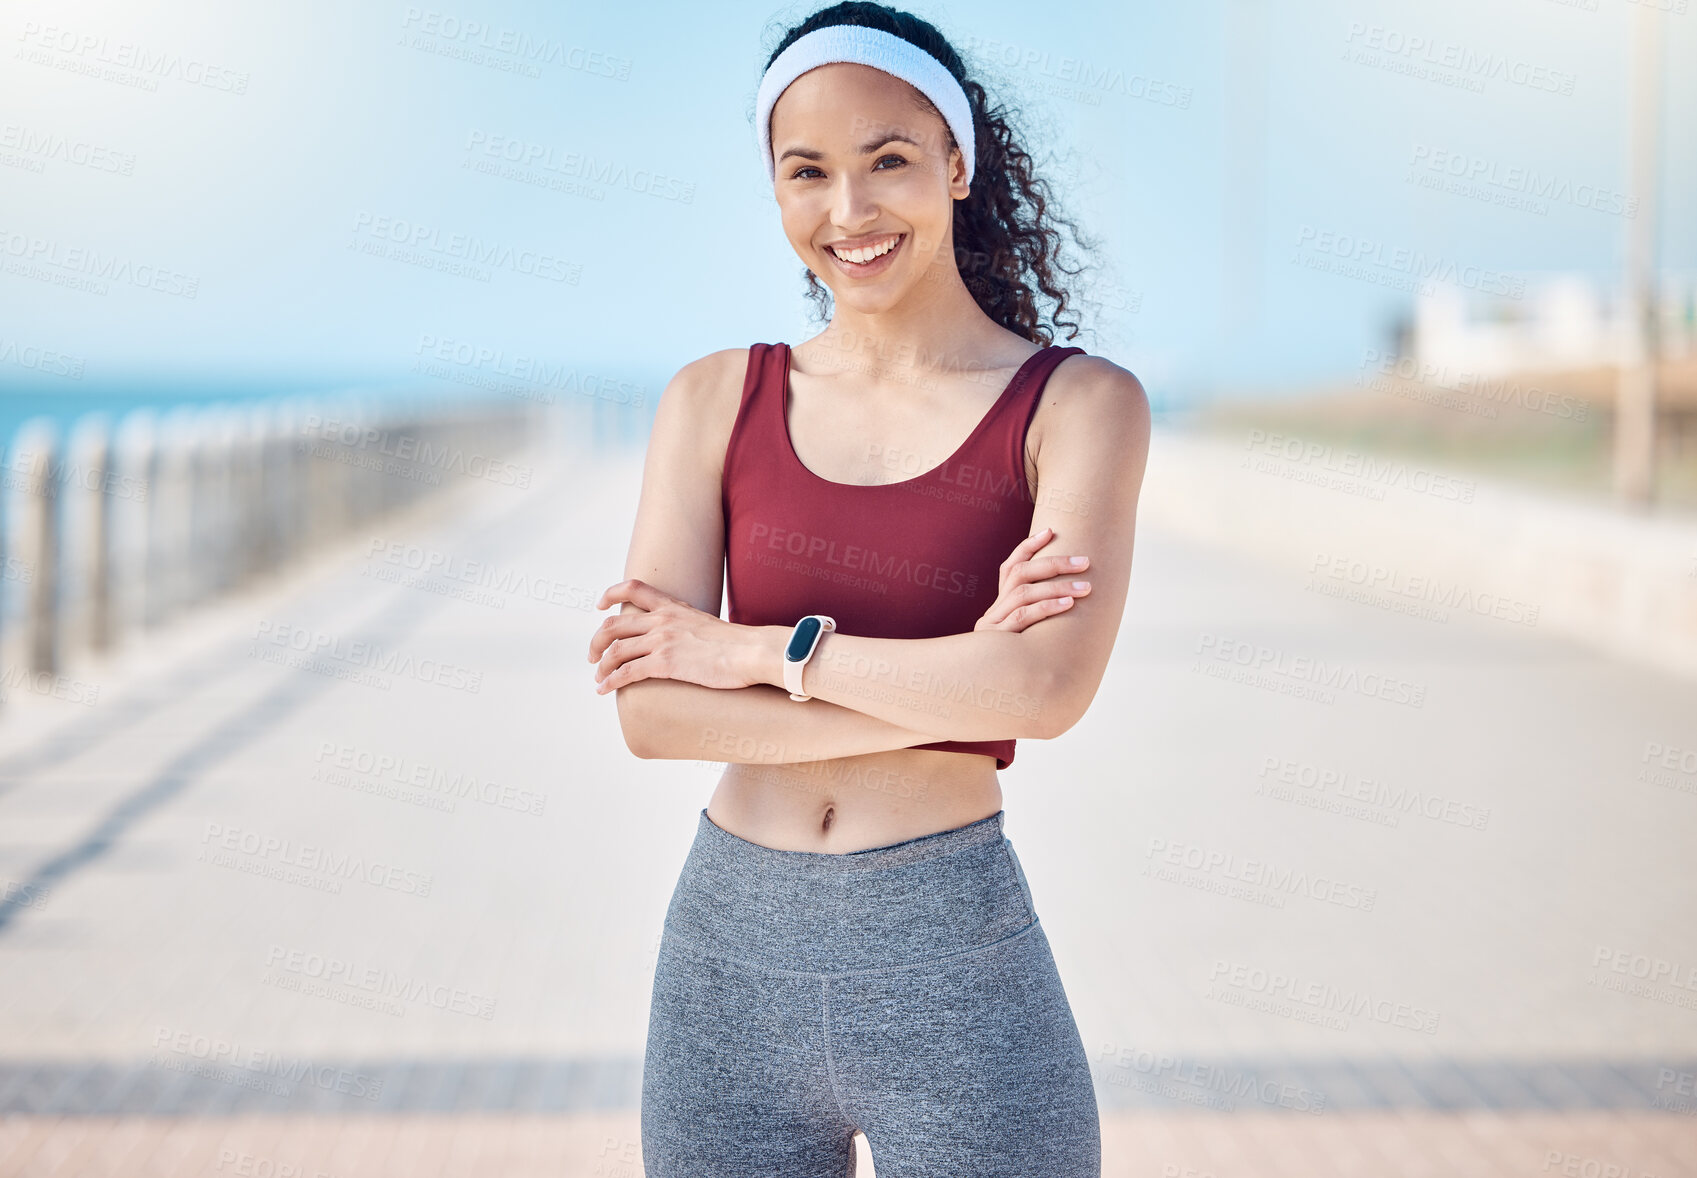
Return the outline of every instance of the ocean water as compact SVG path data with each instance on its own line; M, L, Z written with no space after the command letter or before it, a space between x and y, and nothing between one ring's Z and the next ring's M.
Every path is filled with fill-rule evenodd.
M569 428L598 448L642 447L651 428L657 395L646 382L626 382L642 394L627 401L622 393L611 398L514 383L501 393L450 381L426 379L293 378L277 376L226 379L153 379L97 384L61 379L17 380L0 371L0 451L8 452L19 426L33 418L48 418L63 432L77 419L94 412L106 415L114 425L128 413L145 409L159 414L181 407L210 406L236 407L298 397L333 403L344 398L379 404L395 402L422 408L433 403L483 402L555 409Z
M467 390L414 382L370 385L348 380L292 380L280 378L242 378L224 381L156 379L119 384L86 384L80 381L47 379L30 381L0 379L0 438L11 440L19 426L31 418L46 417L63 427L88 413L107 413L114 421L139 408L162 411L181 406L238 405L273 401L297 394L331 399L354 392L380 400L468 399L478 395Z

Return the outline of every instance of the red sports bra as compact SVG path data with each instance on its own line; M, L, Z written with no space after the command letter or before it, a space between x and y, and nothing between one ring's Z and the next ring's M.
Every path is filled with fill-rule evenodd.
M1030 532L1034 503L1025 478L1025 436L1049 375L1062 360L1084 349L1050 345L1030 356L958 450L937 467L904 481L875 485L842 484L820 477L803 465L791 445L786 419L790 346L781 343L752 345L739 409L727 447L722 480L728 620L737 624L791 626L809 612L829 615L843 634L910 639L969 632L997 597L999 566ZM1015 739L940 741L910 747L992 755L1001 770L1014 762ZM964 699L990 700L1002 692L999 683L987 682L932 684L940 708ZM1036 702L1009 697L1000 703L1016 716Z

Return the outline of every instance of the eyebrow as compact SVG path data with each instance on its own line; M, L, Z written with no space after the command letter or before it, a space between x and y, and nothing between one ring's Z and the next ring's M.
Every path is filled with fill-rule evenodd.
M878 135L864 143L858 150L860 155L867 155L892 142L901 142L910 144L916 147L923 147L919 142L899 132ZM781 154L775 163L780 164L786 159L793 156L813 161L819 161L825 159L825 153L814 149L803 147L791 147Z

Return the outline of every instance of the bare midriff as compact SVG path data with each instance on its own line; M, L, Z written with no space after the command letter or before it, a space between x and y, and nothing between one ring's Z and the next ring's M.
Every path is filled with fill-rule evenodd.
M707 806L707 815L719 828L750 842L780 850L844 853L880 847L963 826L995 814L1003 805L994 756L940 750L900 749L843 758L779 765L729 764Z

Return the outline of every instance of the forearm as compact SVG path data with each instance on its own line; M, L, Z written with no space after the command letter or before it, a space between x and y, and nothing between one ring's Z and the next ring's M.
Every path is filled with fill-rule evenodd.
M782 688L761 684L731 690L710 688L680 680L642 679L615 691L620 720L629 746L645 758L688 759L760 764L783 764L879 752L947 739L817 698L803 702L792 700Z
M1022 633L988 629L924 639L887 639L831 632L823 635L803 674L807 694L898 726L915 726L938 733L937 740L973 741L1047 738L1065 703L1055 698L1056 681ZM782 682L782 651L790 633L786 627L760 627L758 678L767 683Z

